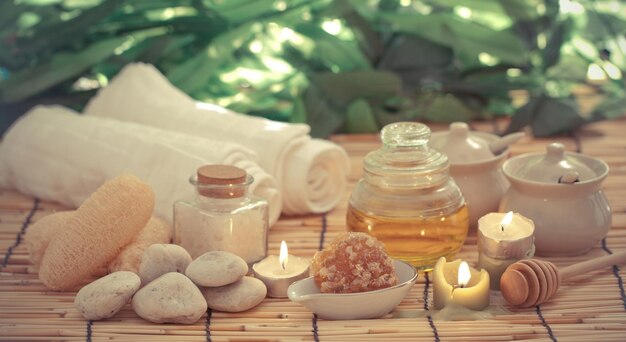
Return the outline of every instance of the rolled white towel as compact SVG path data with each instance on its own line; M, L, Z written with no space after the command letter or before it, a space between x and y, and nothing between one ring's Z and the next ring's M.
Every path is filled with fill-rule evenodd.
M152 65L136 63L127 66L104 88L89 102L84 112L89 115L111 117L121 120L134 122L197 136L240 144L256 152L259 157L258 164L267 172L275 177L280 186L283 197L283 212L287 214L321 213L332 209L341 199L345 189L347 175L350 166L347 154L341 147L331 142L319 139L313 139L308 135L310 127L304 124L289 124L237 113L219 106L195 101L177 89Z
M176 200L193 198L195 190L188 180L200 165L219 163L234 165L244 169L256 179L249 190L254 194L266 198L269 203L271 224L275 223L281 212L282 202L276 181L254 162L255 153L236 144L226 143L111 119L85 116L59 106L38 106L22 117L9 129L0 145L0 178L3 184L11 186L23 193L77 207L105 181L125 172L132 173L152 186L156 195L155 213L172 223L172 205Z

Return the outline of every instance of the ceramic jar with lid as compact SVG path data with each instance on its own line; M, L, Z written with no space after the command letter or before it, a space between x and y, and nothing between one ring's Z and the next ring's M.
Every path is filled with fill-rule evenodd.
M607 234L611 226L611 208L601 188L602 183L608 174L608 165L602 160L577 153L565 152L563 144L558 143L548 144L546 153L529 153L517 156L506 161L503 166L503 172L512 185L504 196L500 205L500 211L513 211L518 212L534 221L536 254L542 256L567 256L585 253Z
M364 176L358 182L351 195L347 216L347 225L349 230L371 234L383 242L387 251L391 257L409 262L420 269L431 269L440 256L451 257L463 246L469 227L468 212L461 191L449 174L449 163L446 155L429 147L428 142L431 132L427 126L417 122L400 122L387 125L381 130L382 147L369 153L364 159Z
M429 145L447 155L450 161L450 173L461 190L468 206L470 226L475 228L479 218L491 212L496 212L502 197L510 185L502 172L501 167L508 155L508 145L523 136L523 134L516 134L502 144L500 136L482 132L470 131L466 123L456 122L450 125L449 131L433 133Z

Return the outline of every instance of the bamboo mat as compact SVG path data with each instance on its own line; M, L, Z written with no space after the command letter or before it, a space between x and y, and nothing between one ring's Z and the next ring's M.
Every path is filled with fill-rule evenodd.
M193 325L154 324L140 319L128 305L113 318L102 321L85 321L73 306L74 292L49 292L41 283L29 262L27 252L22 239L30 224L62 207L58 204L40 201L8 190L0 190L0 340L5 341L180 341L269 341L288 340L343 341L392 340L403 339L417 341L496 341L519 340L548 341L626 341L626 297L623 286L624 266L603 269L579 281L567 281L550 302L530 309L515 309L505 306L489 320L448 322L433 320L428 315L432 302L431 274L420 274L417 283L398 307L388 315L376 320L330 321L319 319L301 306L286 299L267 299L258 307L243 313L209 312ZM588 254L578 257L549 259L561 267L589 258L626 250L626 118L619 120L596 123L570 135L549 139L526 138L512 146L512 154L544 151L547 142L560 141L569 149L604 159L612 168L603 186L613 209L613 226L607 237ZM271 231L269 239L270 254L278 254L280 240L286 240L292 254L308 257L345 229L344 218L350 192L361 175L362 159L366 153L380 147L377 135L346 135L332 137L347 150L351 158L352 168L344 199L338 207L325 215L282 217ZM472 232L458 256L474 264L477 258L476 236ZM506 122L487 122L472 125L474 129L492 132L503 129ZM433 130L446 129L442 126L433 126Z

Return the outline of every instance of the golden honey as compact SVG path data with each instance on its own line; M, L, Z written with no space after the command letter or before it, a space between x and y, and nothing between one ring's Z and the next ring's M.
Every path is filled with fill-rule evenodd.
M350 205L347 214L347 226L351 231L364 232L370 234L384 243L386 251L392 258L404 260L412 264L420 270L426 271L431 269L439 257L444 256L449 260L461 248L467 235L469 224L468 211L465 204L456 211L446 216L422 217L381 216L371 213L367 213L359 210Z
M464 243L469 227L469 215L462 193L449 174L449 163L447 155L429 147L430 129L424 124L413 122L401 122L385 126L381 132L382 147L367 154L363 161L363 176L357 183L351 194L347 216L347 225L349 230L371 234L384 243L387 252L391 257L409 262L421 270L430 270L441 256L452 258Z

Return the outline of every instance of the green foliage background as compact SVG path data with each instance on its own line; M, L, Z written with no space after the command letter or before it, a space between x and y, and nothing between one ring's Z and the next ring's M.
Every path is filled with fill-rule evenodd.
M310 123L313 136L323 137L340 132L375 132L390 121L411 120L447 122L513 115L509 132L529 125L537 137L567 132L586 123L621 116L626 112L624 73L626 69L626 5L616 0L214 0L0 0L0 129L4 131L13 120L37 103L58 103L80 110L89 98L127 63L138 60L156 65L172 83L196 99L216 103L244 113L284 121ZM583 110L575 99L576 90L581 88L603 97L597 105ZM591 64L604 80L590 81L586 72ZM519 105L510 94L522 93L528 100Z

